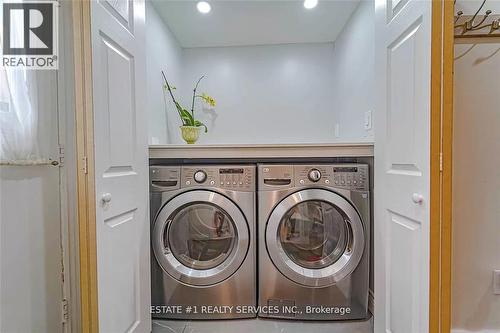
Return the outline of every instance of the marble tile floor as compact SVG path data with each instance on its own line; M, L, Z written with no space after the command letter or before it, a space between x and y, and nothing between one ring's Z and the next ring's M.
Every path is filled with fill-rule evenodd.
M294 321L287 320L255 319L229 320L197 321L169 320L161 320L153 319L152 328L152 333L251 333L352 333L373 333L373 316L369 320L361 321L314 322Z

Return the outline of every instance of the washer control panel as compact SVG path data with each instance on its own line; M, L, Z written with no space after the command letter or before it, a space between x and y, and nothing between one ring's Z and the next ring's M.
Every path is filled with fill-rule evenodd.
M353 189L362 190L369 190L369 186L368 165L361 165L353 166L339 166L333 167L333 180L334 186Z
M318 169L314 168L310 170L309 169L308 176L309 180L313 182L317 182L321 179L322 175L320 171Z
M207 178L207 176L206 172L202 170L199 170L194 173L194 177L193 177L196 182L201 184L205 182Z
M295 186L306 185L311 185L315 184L340 188L351 190L369 190L368 165L364 164L337 164L333 165L295 165L294 170Z
M181 169L181 188L198 186L214 187L236 191L254 191L255 187L255 166L239 165L229 165L227 166L183 166Z
M304 165L300 164L292 165L279 165L268 164L259 166L259 190L270 190L283 189L295 187L318 186L325 186L349 190L364 191L369 191L369 169L367 164L324 164Z

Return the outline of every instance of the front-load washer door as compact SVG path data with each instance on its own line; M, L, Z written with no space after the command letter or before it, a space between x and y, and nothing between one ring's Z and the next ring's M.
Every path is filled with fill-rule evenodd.
M152 234L152 246L155 257L163 270L177 280L186 284L198 286L206 286L218 283L228 278L237 271L245 259L249 245L249 231L247 221L240 209L231 200L216 192L204 190L195 190L180 194L169 201L162 207L155 221Z
M306 189L294 193L286 197L275 207L270 216L266 228L266 244L269 255L273 263L282 274L291 280L299 284L310 287L323 287L335 284L353 272L359 263L364 251L365 241L363 225L357 212L350 202L340 195L334 192L322 189Z

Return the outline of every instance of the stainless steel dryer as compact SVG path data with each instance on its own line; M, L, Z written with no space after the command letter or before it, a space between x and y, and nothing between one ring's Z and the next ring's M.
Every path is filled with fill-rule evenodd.
M325 320L362 319L368 317L369 267L369 240L370 216L368 166L363 164L273 165L258 165L258 208L259 252L259 304L262 308L258 316L306 320Z
M255 208L255 166L241 165L232 166L150 166L151 237L152 253L151 259L152 279L152 316L159 318L184 319L214 319L256 317L255 313L243 309L243 307L256 307Z

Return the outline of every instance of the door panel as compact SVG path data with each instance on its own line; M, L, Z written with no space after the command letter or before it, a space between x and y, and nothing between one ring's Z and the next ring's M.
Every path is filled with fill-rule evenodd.
M421 304L419 304L419 267L413 264L421 261L420 245L421 227L420 223L389 211L389 228L387 236L390 250L388 254L387 261L389 263L388 274L388 282L390 313L395 315L390 316L390 332L420 332L418 319Z
M134 151L133 147L136 139L135 130L135 107L133 103L134 98L133 93L135 90L133 78L134 66L133 61L133 57L106 36L100 36L102 45L100 45L102 52L102 73L106 75L103 79L105 80L102 93L104 99L109 103L103 113L108 113L103 118L104 124L107 128L104 134L103 150L107 150L110 154L104 156L108 167L105 171L103 177L122 177L136 174L133 169L134 155Z
M421 73L417 69L421 67L422 59L417 55L422 48L423 38L421 26L421 16L416 21L389 45L387 54L388 90L387 125L387 138L388 146L387 157L389 172L396 174L421 176L421 171L418 162L422 161L420 157L420 145L426 133L421 133L418 124L422 115L420 111L422 106L420 101L422 97L422 87L417 83L421 82Z
M407 0L388 0L389 5L387 7L388 13L387 18L387 22L388 22L394 18L406 4L409 1Z
M112 15L125 27L131 32L133 32L131 28L133 27L133 7L134 1L130 0L105 0L101 2L103 6L108 9L108 12Z
M375 115L376 128L375 139L375 184L374 188L375 222L375 332L419 333L428 331L429 291L429 240L430 132L431 42L431 1L411 0L404 1L376 0L376 75L380 83L377 87L377 107Z
M64 191L66 184L65 174L71 166L67 162L63 167L41 166L0 166L0 332L63 332L61 301L64 297L62 276L61 225L65 223L67 218L61 214L61 207L65 212L66 206L61 206L61 201L68 193ZM65 132L64 110L58 107L57 71L7 69L15 80L26 75L29 85L26 93L30 98L29 102L36 106L38 120L34 124L38 132L36 138L42 157L58 160L60 143L58 134ZM18 135L13 136L3 131L11 130L18 134L22 126L27 126L26 119L19 121L17 117L28 117L28 110L0 110L2 140L4 135L9 135L10 141ZM1 67L0 76L1 93L18 86L15 84L6 86ZM20 128L9 128L14 124ZM8 157L10 150L6 156L2 154L2 158ZM8 117L16 118L11 122Z
M92 50L95 160L97 264L99 327L100 332L150 332L151 324L149 311L150 303L149 233L147 171L147 130L145 120L136 112L144 108L145 63L144 52L144 1L93 1L91 5L92 25Z

